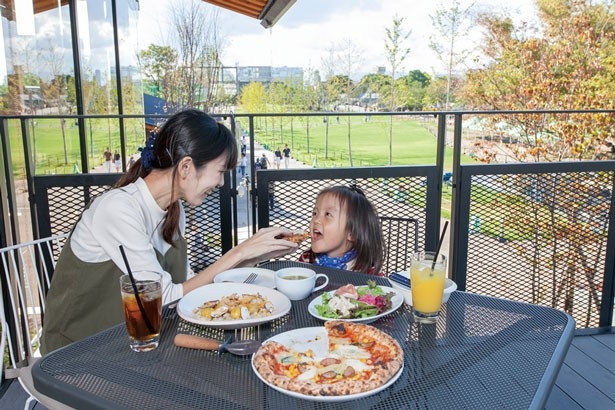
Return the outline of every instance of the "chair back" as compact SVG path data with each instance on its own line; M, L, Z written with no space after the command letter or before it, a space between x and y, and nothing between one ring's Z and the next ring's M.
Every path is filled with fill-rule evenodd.
M27 364L29 358L38 355L39 339L41 334L46 292L49 288L51 277L62 248L69 233L36 240L29 242L10 246L0 249L0 265L2 272L0 279L1 288L0 297L0 322L2 334L0 341L0 352L4 352L8 344L8 354L10 365L16 367ZM0 375L1 377L5 366L1 367Z
M409 269L410 257L411 254L418 251L419 247L419 224L417 219L409 217L380 217L383 236L385 244L385 257L382 270L387 275L393 272L397 272Z

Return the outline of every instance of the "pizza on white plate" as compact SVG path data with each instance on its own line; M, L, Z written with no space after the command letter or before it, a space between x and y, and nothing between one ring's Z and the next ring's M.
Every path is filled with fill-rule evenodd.
M280 388L306 395L317 396L341 396L371 391L387 383L403 366L403 350L394 338L372 326L342 321L326 321L325 326L329 348L324 354L316 354L310 349L300 352L275 341L266 342L253 357L254 367L266 381Z

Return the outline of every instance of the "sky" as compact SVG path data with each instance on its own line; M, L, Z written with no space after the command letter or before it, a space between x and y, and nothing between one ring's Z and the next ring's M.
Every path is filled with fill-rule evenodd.
M411 48L402 68L407 71L417 69L432 74L444 72L445 68L428 45L430 36L435 34L430 17L438 7L450 7L451 2L428 2L415 0L298 0L271 29L265 29L258 20L204 3L206 7L219 10L219 26L227 44L222 55L223 64L229 66L286 66L321 70L328 50L349 39L360 52L361 70L352 76L359 76L376 71L377 67L384 66L390 75L390 68L384 51L385 29L392 27L393 16L404 17L403 29L412 31L404 46ZM139 48L146 48L150 43L164 44L164 33L170 28L165 18L168 13L168 3L154 0L144 0L140 2L139 22ZM473 10L489 9L502 11L516 20L532 20L535 15L534 0L516 0L513 5L501 5L502 0L478 0L472 1L461 0L461 5L466 7L474 2ZM467 48L475 43L480 34L474 31L473 38L466 41Z

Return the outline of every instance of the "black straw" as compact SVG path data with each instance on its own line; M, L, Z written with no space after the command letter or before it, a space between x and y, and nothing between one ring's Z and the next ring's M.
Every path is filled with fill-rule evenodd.
M154 328L148 318L142 303L135 280L127 259L124 249L122 245L120 245L119 248L123 258L128 274L130 278L137 303L142 315L146 325L151 333L155 333Z
M431 269L433 271L435 267L436 261L437 263L439 253L442 245L449 221L447 220L444 225L435 253Z

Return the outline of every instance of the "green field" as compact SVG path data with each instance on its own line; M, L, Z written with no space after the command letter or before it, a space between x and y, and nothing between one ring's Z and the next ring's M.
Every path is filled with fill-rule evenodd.
M341 116L339 124L333 115L329 119L327 139L325 124L322 117L309 117L309 142L307 117L293 117L291 134L291 119L287 117L270 118L266 117L256 119L256 140L272 151L287 144L291 147L293 157L305 163L319 167L338 167L350 165L348 145L348 126L346 117ZM74 173L76 163L80 165L80 146L77 125L69 119L65 122L63 139L60 119L38 119L26 121L32 158L36 160L35 171L36 175ZM395 118L393 126L393 165L435 165L437 139L428 129L435 130L435 123L412 118ZM351 117L350 129L353 166L377 166L388 165L389 149L389 117L372 116L368 122L363 116ZM91 168L103 164L103 153L108 146L113 151L120 150L119 123L117 119L85 119L86 147ZM14 175L18 177L25 175L24 150L19 120L8 120ZM143 143L143 121L136 119L125 119L127 153L134 154ZM452 147L447 147L445 157L445 169L449 171L452 167ZM470 157L462 156L462 163L473 163Z
M329 117L328 134L326 125L320 117L310 117L308 142L307 117L297 117L293 119L291 132L291 120L287 118L276 118L272 120L268 118L257 118L255 122L256 126L256 140L272 151L287 144L291 147L293 157L305 163L322 167L333 167L350 166L348 143L348 129L347 118L341 116L338 124L335 117ZM432 123L427 124L418 119L402 118L395 118L393 124L392 165L435 165L437 144L436 137L427 129ZM388 165L389 157L389 117L372 117L367 123L363 117L351 117L350 131L353 166L379 166ZM447 146L445 156L445 170L452 169L452 148ZM473 163L472 158L464 155L461 163Z
M76 163L80 165L80 145L77 125L71 120L67 120L64 125L64 139L60 119L38 119L26 121L29 138L30 152L35 162L35 175L74 173ZM117 119L85 119L86 143L90 167L100 166L104 161L103 154L108 146L111 151L120 150L119 123ZM8 126L14 177L25 177L25 162L23 142L19 120L8 120ZM137 153L137 147L143 145L144 135L143 120L128 119L124 121L126 139L127 153Z

